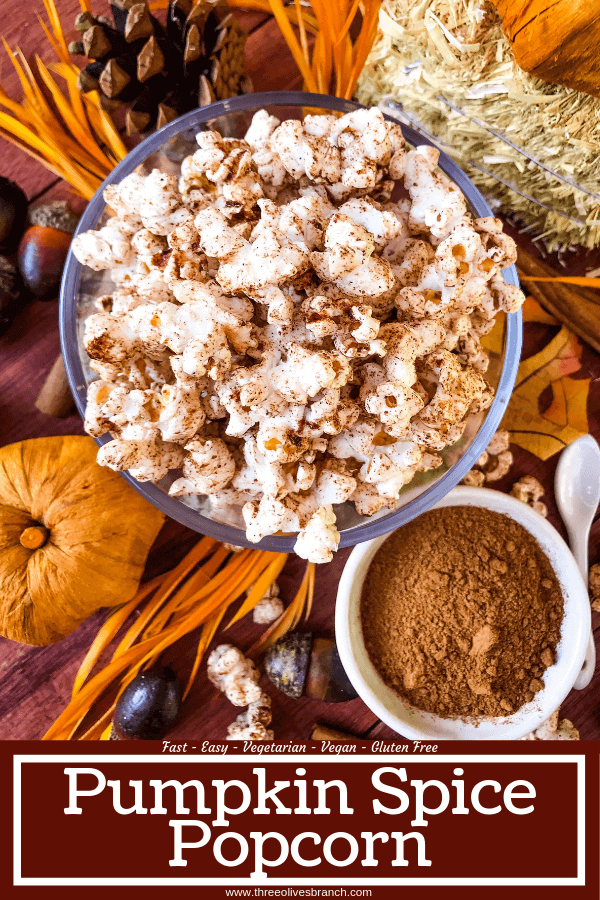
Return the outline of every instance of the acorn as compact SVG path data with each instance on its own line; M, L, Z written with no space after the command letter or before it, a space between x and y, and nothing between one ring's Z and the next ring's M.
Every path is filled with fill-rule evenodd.
M20 277L17 268L11 260L3 256L0 256L0 337L7 331L16 316L20 305L18 301L20 296Z
M117 702L112 721L111 740L115 734L117 739L128 740L149 740L160 739L172 726L178 717L181 695L180 682L171 668L162 668L142 672L135 677L122 693Z
M23 281L28 290L38 299L54 299L57 295L63 268L72 239L71 235L58 229L39 225L34 225L27 229L20 242L18 249L18 262Z
M0 251L12 252L16 247L23 232L26 219L28 202L25 194L17 184L4 177L0 177Z
M27 222L28 226L37 225L55 229L72 235L75 231L80 217L71 207L68 201L60 200L54 200L38 204L30 207L27 218Z
M341 663L336 645L333 640L315 635L311 633L293 632L281 638L270 647L265 658L265 671L269 679L281 692L296 699L302 696L329 702L342 702L354 699L358 696L349 680Z

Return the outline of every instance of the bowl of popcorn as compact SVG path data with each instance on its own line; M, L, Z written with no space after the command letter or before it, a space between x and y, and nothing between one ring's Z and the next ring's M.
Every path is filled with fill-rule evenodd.
M352 101L298 92L272 92L229 99L187 114L148 137L118 165L89 204L75 234L63 276L60 316L62 347L69 381L86 429L99 445L98 462L119 472L157 508L192 529L232 544L291 552L315 562L329 562L335 550L386 534L431 507L464 477L487 446L502 418L516 378L522 335L515 246L474 186L456 164L409 128Z

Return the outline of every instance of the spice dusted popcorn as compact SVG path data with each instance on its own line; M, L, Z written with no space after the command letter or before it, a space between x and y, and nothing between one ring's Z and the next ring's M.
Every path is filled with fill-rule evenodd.
M495 434L485 450L477 461L474 468L463 478L462 483L471 486L481 487L486 482L493 482L499 480L508 474L513 463L513 455L510 449L510 432L503 430L499 430Z
M546 517L548 511L546 505L539 499L544 495L545 490L542 484L533 476L522 476L512 487L510 492L511 496L528 505L542 516Z
M258 684L259 674L253 662L245 657L241 651L232 645L222 644L212 651L207 661L207 671L208 677L212 684L225 694L232 704L236 706L245 706L258 701L262 699L262 691Z
M524 294L502 281L501 270L516 259L515 246L495 218L472 219L459 188L437 169L438 152L430 147L406 150L399 125L387 122L378 109L360 109L339 118L319 114L282 122L262 110L256 113L243 141L208 130L197 135L198 150L182 162L180 177L155 170L146 175L135 172L104 192L113 216L98 230L79 235L72 244L77 260L97 270L109 270L115 290L99 299L85 326L84 344L99 378L89 387L86 428L95 438L109 433L114 439L99 450L98 462L142 480L159 481L170 472L170 495L219 516L232 507L240 510L250 542L278 532L298 532L295 551L312 562L329 562L339 543L335 506L350 501L361 516L394 508L402 488L417 474L442 465L441 452L460 438L471 415L487 409L494 395L485 378L489 358L480 343L498 313L518 310Z
M284 605L279 595L280 591L278 583L275 581L267 588L265 593L255 606L253 612L253 621L258 624L269 624L279 618L284 611Z
M260 699L249 704L243 712L239 714L234 722L227 727L227 740L274 740L274 731L266 727L272 722L271 705L271 698L262 692Z
M226 644L221 644L210 654L207 664L207 674L211 683L221 691L233 705L247 707L228 728L227 740L273 740L273 731L266 727L271 723L271 700L258 685L259 673L253 662L249 659L236 647Z
M579 732L570 720L566 719L559 719L559 710L556 710L549 719L532 732L524 736L521 740L579 740Z
M596 563L590 567L589 574L589 589L591 605L594 611L600 611L600 563Z

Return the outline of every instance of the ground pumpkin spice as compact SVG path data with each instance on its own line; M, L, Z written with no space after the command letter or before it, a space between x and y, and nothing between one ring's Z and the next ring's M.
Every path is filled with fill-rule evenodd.
M363 636L370 659L388 685L416 707L446 717L507 716L532 699L543 686L543 672L554 663L564 608L562 591L549 561L533 537L511 518L482 508L463 506L431 510L391 535L377 552L365 578L361 603Z

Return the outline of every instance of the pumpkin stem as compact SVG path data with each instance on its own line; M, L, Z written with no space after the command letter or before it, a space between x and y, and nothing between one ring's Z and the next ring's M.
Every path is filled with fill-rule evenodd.
M21 533L20 540L21 545L27 549L35 550L43 546L47 541L49 534L48 530L42 525L37 525L28 527Z

